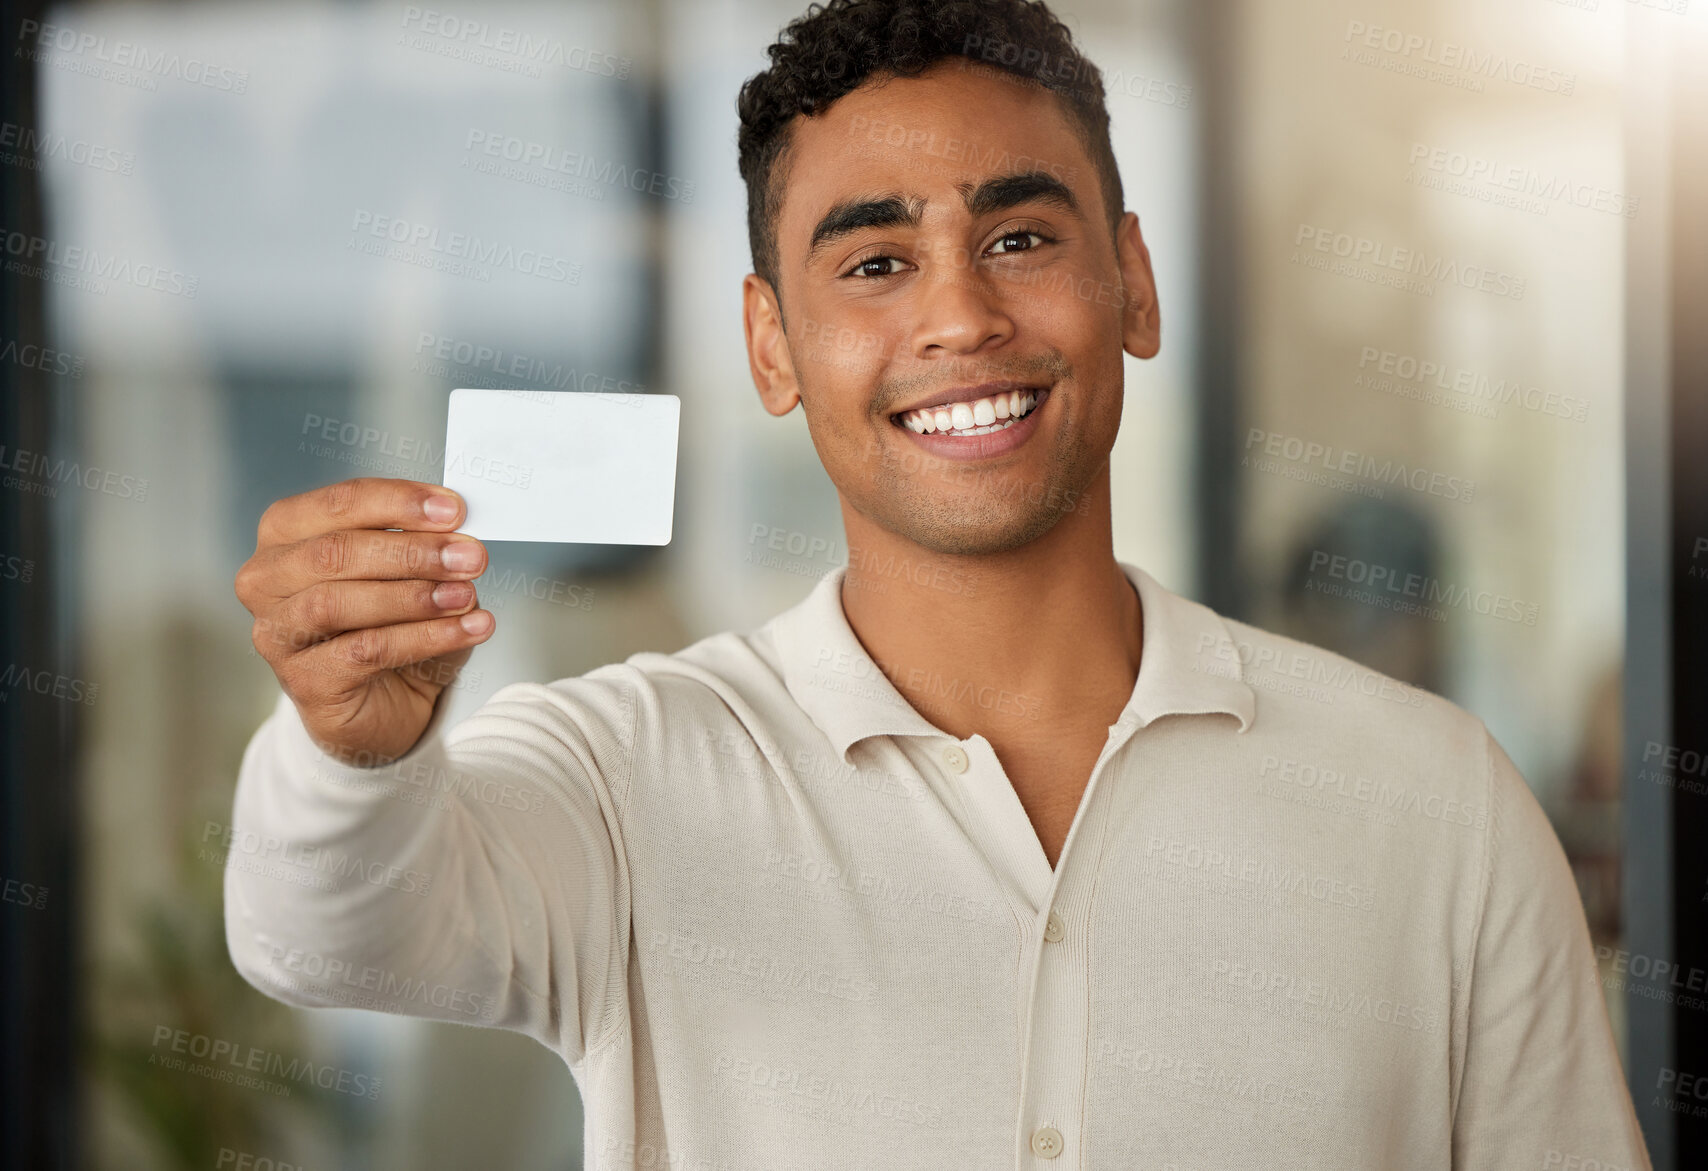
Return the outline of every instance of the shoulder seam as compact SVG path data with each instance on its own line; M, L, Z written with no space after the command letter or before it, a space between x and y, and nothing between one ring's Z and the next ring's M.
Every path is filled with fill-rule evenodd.
M1477 721L1483 733L1485 773L1484 777L1485 807L1489 812L1484 835L1481 872L1478 887L1478 909L1467 953L1463 992L1460 1001L1465 1022L1463 1051L1457 1064L1456 1083L1452 1088L1451 1125L1456 1129L1470 1043L1470 1016L1476 971L1476 958L1488 905L1489 892L1492 882L1492 856L1501 821L1501 815L1494 788L1493 737L1485 722L1478 716Z
M638 718L638 690L631 679L625 679L622 683L628 715L628 725L624 743L625 757L624 785L621 800L616 803L617 817L616 831L620 840L626 836L626 820L628 803L632 792ZM611 1023L602 1028L596 1040L583 1046L582 1062L586 1062L618 1037L627 1027L628 1007L627 996L615 998L616 1006ZM628 931L632 929L632 876L626 873L629 853L626 847L620 852L624 869L624 888L631 892L630 923L624 926L624 939L617 943L626 950ZM627 961L620 976L623 981L627 980ZM605 997L607 1003L612 1003L613 998Z

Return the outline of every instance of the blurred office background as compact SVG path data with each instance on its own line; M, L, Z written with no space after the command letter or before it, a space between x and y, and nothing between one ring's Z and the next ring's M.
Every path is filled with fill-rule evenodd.
M758 406L743 352L737 289L750 264L735 151L734 94L800 4L791 0L577 0L431 7L382 3L92 3L5 7L6 119L0 142L5 238L118 256L134 276L78 284L76 260L3 276L6 446L100 470L92 479L8 478L0 566L8 662L36 672L0 695L5 744L5 1152L21 1167L205 1168L249 1158L313 1168L577 1168L582 1121L572 1078L555 1056L522 1036L355 1012L288 1010L244 985L224 952L218 846L242 749L278 694L231 587L268 501L355 474L438 478L447 393L455 386L659 390L683 399L675 541L661 550L498 544L480 589L500 624L454 691L455 718L513 679L550 679L766 620L847 556L836 505L799 413L775 421ZM1699 510L1708 428L1678 428L1700 380L1703 240L1680 206L1701 207L1704 5L1683 0L1308 0L1061 0L1055 6L1105 73L1116 153L1157 269L1164 323L1162 355L1129 366L1114 472L1116 552L1179 591L1444 694L1486 719L1552 816L1580 882L1635 1099L1658 1167L1702 1166L1706 1128L1676 1074L1708 1075L1704 1001L1681 998L1669 973L1700 971L1702 878L1674 845L1701 824L1701 681L1681 662L1708 593L1708 528ZM380 1078L380 1096L275 1097L161 1065L176 1030ZM564 280L501 266L456 273L383 252L390 221L560 257ZM1399 462L1449 492L1325 470L1304 450ZM1369 579L1411 574L1454 599L1404 614ZM1432 276L1394 282L1396 249L1416 254ZM565 152L590 159L591 179L552 166Z

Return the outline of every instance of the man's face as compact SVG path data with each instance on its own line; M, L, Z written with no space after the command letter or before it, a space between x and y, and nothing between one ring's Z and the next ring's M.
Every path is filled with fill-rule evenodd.
M777 231L785 334L764 281L750 275L743 290L750 357L766 408L779 415L801 400L817 452L845 503L886 530L940 554L983 554L1019 547L1046 533L1105 468L1122 413L1122 349L1144 358L1157 352L1158 320L1148 254L1130 212L1112 241L1094 167L1055 97L1042 89L952 58L916 77L874 80L834 103L822 117L795 119Z

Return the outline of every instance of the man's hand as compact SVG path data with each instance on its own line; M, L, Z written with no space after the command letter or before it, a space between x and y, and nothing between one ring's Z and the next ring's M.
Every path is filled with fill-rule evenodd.
M364 767L386 763L411 750L427 726L439 696L471 654L495 629L495 616L479 608L472 580L487 566L482 543L454 531L465 515L461 497L440 485L400 479L355 478L274 502L260 518L256 551L235 576L236 595L255 618L251 639L296 707L311 738L333 757Z

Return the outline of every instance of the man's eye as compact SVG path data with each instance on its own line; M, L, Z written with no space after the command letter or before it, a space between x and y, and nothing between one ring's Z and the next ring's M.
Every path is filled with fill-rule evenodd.
M900 263L899 258L888 256L875 256L866 258L856 263L846 275L868 277L878 277L894 275L897 270L889 266Z
M1031 250L1048 239L1040 233L1031 231L1016 231L1005 234L992 247L992 251L1010 252ZM1036 240L1038 244L1028 243L1020 247L999 247L1018 240Z

